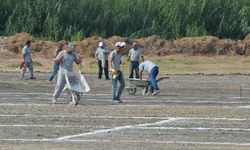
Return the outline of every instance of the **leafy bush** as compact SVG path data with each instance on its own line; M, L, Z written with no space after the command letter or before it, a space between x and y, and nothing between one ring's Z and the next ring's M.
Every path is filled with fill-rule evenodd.
M57 0L52 1L50 0L0 0L0 32L8 35L12 35L19 32L25 32L45 38L46 37L57 41L62 39L67 40L79 40L92 35L101 35L105 37L109 37L115 35L139 38L137 37L147 36L155 34L162 36L164 38L178 38L186 36L192 36L213 35L222 38L243 38L246 34L250 32L250 0L160 0L73 0L69 1Z

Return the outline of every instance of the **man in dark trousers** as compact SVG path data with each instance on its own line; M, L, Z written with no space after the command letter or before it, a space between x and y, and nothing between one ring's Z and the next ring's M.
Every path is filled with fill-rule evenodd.
M102 73L104 69L104 72L106 80L107 80L111 79L109 78L108 67L108 55L109 53L107 47L106 48L104 42L99 42L99 46L96 51L95 56L98 62L98 79L101 79L102 77Z
M130 61L130 73L129 78L134 78L133 74L135 70L135 76L138 80L139 76L139 65L140 57L143 63L144 59L143 54L141 49L139 49L139 44L136 42L133 43L133 47L134 48L130 49L128 56Z

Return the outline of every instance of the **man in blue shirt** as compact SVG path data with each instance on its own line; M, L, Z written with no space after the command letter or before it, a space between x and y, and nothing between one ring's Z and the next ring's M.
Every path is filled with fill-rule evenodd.
M50 75L49 77L49 81L52 81L54 77L58 72L59 68L59 63L54 62L53 69L53 70ZM53 54L54 58L56 58L60 51L61 53L63 46L63 44L59 44L58 48L54 51L54 56Z

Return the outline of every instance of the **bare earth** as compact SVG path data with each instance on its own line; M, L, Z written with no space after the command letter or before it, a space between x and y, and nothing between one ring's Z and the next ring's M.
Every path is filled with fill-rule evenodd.
M170 149L194 149L199 150L203 149L246 150L250 147L250 76L183 76L171 75L169 80L164 80L159 83L162 92L156 96L142 96L140 91L134 96L128 95L127 90L124 91L122 99L124 103L116 105L111 105L111 81L100 80L96 80L96 76L92 75L85 76L91 87L91 92L84 94L84 95L78 106L69 106L66 101L65 94L59 99L58 104L51 104L51 99L55 84L47 81L48 74L42 73L36 73L37 80L27 80L23 81L19 80L19 73L1 73L0 76L0 149L9 150L14 149L21 150L48 149L53 150L58 149L62 150L71 149L122 149L126 150L131 149L155 150ZM127 80L126 85L130 83Z

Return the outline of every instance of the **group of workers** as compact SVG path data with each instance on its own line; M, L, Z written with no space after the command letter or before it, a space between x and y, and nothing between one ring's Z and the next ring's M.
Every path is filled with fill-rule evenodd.
M125 82L122 70L121 69L122 60L121 59L124 48L126 44L125 42L115 42L115 49L109 53L108 49L103 41L98 43L98 47L95 54L98 66L98 79L102 79L102 73L104 70L105 78L106 80L110 80L109 75L109 70L112 77L112 103L122 103L121 96L123 91L125 87ZM80 64L82 61L82 57L78 57L76 54L76 47L74 43L69 43L64 51L62 43L58 47L54 52L54 63L53 70L49 76L49 81L52 81L56 74L58 74L57 81L54 92L53 96L52 103L56 103L57 99L60 95L63 90L66 83L65 75L65 71L72 72L73 70L73 63ZM138 42L134 42L132 47L129 51L128 55L128 59L130 62L130 71L129 78L134 78L134 71L135 73L135 78L142 81L143 72L147 72L148 76L147 80L151 81L150 82L150 88L149 92L153 96L160 92L160 90L157 84L156 78L159 72L159 67L152 62L148 60L144 61L143 53L139 46ZM33 63L30 52L30 48L31 42L27 41L22 51L23 57L22 61L21 74L21 79L25 79L25 73L28 66L30 73L30 79L35 79L33 72ZM71 102L72 96L69 90L67 88L67 97ZM118 86L118 82L121 84Z

